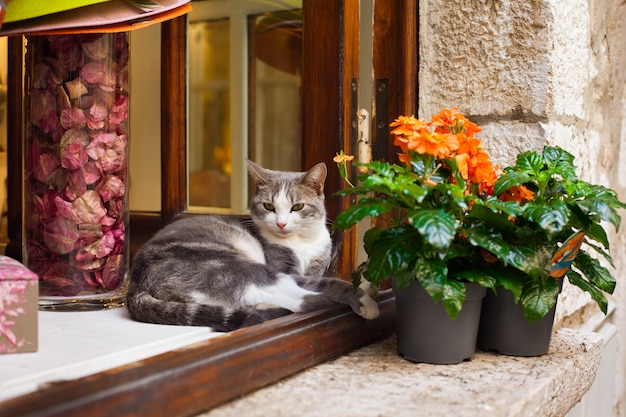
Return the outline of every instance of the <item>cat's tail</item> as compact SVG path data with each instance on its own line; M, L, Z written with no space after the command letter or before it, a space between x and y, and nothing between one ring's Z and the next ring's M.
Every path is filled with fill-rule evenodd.
M211 327L215 331L230 331L260 323L292 313L291 311L283 308L256 309L252 307L233 310L218 306L214 306L195 303L189 303L167 300L162 300L154 297L146 291L140 291L136 293L129 292L127 299L127 307L132 319L143 322L172 325L182 325Z

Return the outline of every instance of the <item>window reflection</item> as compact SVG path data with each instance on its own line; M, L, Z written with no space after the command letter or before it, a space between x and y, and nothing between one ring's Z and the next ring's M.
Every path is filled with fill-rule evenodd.
M188 158L189 180L189 204L194 205L226 208L230 206L231 142L230 127L230 21L226 19L211 21L190 23L189 28L189 127L189 147Z
M210 18L190 21L188 37L189 51L189 146L188 154L189 184L189 204L191 211L198 211L241 212L247 207L247 177L244 159L250 158L271 169L284 170L301 170L301 99L302 15L301 2L277 2L257 1L239 2L232 0L221 4L222 16L218 18L215 10L209 11ZM212 2L199 2L198 6L209 7ZM275 10L282 7L290 10Z
M251 119L255 121L250 130L251 156L261 164L274 169L297 171L301 168L301 92L302 32L302 15L301 10L268 13L250 17L250 34L251 56L250 75Z

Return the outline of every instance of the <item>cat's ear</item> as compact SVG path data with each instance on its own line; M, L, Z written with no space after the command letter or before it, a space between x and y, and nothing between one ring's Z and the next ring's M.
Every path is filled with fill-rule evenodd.
M249 173L255 185L266 184L268 181L268 171L264 168L250 160L246 159L247 164Z
M327 170L326 166L323 162L319 163L307 171L301 183L308 185L316 191L318 195L323 195L324 184L327 174Z

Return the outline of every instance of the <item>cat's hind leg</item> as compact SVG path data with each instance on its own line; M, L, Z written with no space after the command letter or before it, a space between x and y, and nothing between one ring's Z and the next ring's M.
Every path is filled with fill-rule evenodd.
M296 283L301 287L308 290L313 291L314 294L307 295L304 299L302 307L303 311L307 311L314 310L327 305L335 303L346 304L350 306L355 313L367 319L373 319L379 316L379 309L377 303L365 292L360 288L356 288L350 283L336 278L324 277L295 277Z
M285 274L279 274L278 279L273 285L249 287L244 296L245 304L254 306L264 304L287 309L296 312L306 312L313 311L339 304L348 304L354 312L367 319L377 318L379 312L377 303L361 289L353 287L350 283L334 278L316 278L293 276Z

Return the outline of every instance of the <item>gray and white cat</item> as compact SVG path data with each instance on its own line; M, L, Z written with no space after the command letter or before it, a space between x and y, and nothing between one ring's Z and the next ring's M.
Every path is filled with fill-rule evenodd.
M349 305L354 312L367 319L376 318L379 313L377 303L361 290L342 280L323 276L331 260L331 240L326 225L323 187L327 172L324 164L320 163L306 172L288 172L268 170L248 160L248 170L254 186L254 193L251 200L251 219L211 215L195 216L175 221L161 230L138 250L131 267L127 306L132 318L139 321L164 324L208 326L217 331L228 331L255 324L293 312L308 312L338 303Z

